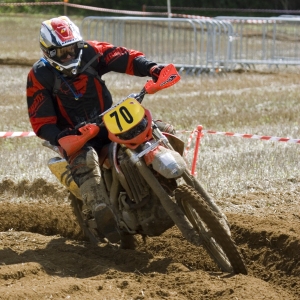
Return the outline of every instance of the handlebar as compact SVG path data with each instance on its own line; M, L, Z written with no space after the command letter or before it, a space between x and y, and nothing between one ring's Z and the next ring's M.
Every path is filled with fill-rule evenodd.
M174 85L175 84L180 80L180 76L175 67L173 64L169 64L162 69L159 76L158 80L155 82L152 80L148 80L142 90L137 94L130 94L126 99L130 97L135 98L141 104L146 94L153 94L161 90L169 87ZM86 125L91 123L95 123L100 127L104 126L102 119L103 115L108 111L106 111L101 114L89 120L90 121L80 123L75 126L76 131L77 130L82 127ZM115 106L113 104L113 106L111 108Z

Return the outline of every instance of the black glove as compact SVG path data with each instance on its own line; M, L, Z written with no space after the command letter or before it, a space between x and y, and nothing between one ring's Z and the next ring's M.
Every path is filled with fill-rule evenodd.
M62 138L69 135L75 135L79 133L78 130L69 128L67 128L65 129L58 134L56 138L57 141Z
M57 135L56 140L57 146L60 146L59 142L58 143L59 139L60 139L66 136L73 135L75 135L79 133L79 131L75 129L67 128L66 128ZM62 156L67 160L68 160L68 156L65 150L61 147L60 147L60 151Z
M150 70L150 74L154 83L158 80L161 70L165 67L161 65L157 65L153 66Z

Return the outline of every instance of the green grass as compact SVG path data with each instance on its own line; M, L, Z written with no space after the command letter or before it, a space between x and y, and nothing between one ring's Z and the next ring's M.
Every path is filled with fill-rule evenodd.
M147 95L143 103L150 110L155 118L171 122L179 130L192 131L199 123L206 129L283 137L300 138L299 116L300 112L299 91L299 68L289 68L268 72L254 72L193 76L182 75L181 81L175 86L154 95ZM202 136L197 166L197 175L209 192L218 198L245 193L274 191L279 193L297 191L300 166L299 159L300 145L280 142L273 142L209 134ZM43 178L49 181L56 181L46 166L47 160L56 153L41 146L41 140L35 137L26 138L0 139L0 181L9 178L15 180ZM0 101L1 118L0 131L32 131L27 114L25 90L26 84L26 77L30 67L2 65L0 75L1 88ZM1 51L0 58L7 57L17 59L25 57L33 61L40 57L38 38L39 25L42 18L23 18L20 25L16 20L0 16L0 39L5 51ZM139 78L118 74L107 74L104 78L115 100L122 98L133 92L139 92L147 78ZM194 143L187 155L188 164L191 165ZM178 134L187 143L190 132ZM19 33L15 38L7 39L7 31L12 36L14 31Z

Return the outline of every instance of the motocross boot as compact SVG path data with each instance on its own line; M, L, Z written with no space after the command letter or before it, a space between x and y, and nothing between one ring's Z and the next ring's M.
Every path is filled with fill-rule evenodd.
M176 133L176 131L173 126L174 125L172 125L168 123L166 123L160 120L155 120L154 122L157 126L160 131L172 134L173 135L177 134Z
M91 147L84 147L76 154L69 158L71 172L74 180L79 187L82 198L84 203L83 208L83 213L87 216L89 216L94 219L97 225L97 229L112 243L116 243L120 241L120 235L117 228L117 224L113 212L106 203L108 203L107 194L104 186L101 182L101 175L98 160L98 156L95 150Z

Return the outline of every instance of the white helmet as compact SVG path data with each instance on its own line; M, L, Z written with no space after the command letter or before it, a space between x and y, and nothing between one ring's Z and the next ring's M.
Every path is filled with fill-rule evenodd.
M41 26L40 35L40 46L44 54L46 60L54 67L59 71L63 73L68 76L73 76L77 74L81 62L82 50L84 46L84 42L81 36L78 28L68 17L64 16L59 17L50 19L42 22Z

